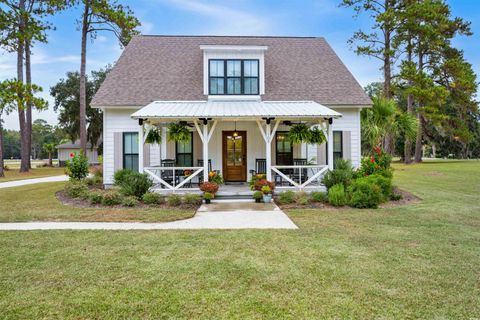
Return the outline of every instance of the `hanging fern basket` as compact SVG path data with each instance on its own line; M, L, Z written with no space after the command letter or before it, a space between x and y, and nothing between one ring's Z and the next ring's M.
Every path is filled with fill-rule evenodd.
M156 127L155 127L148 131L147 135L145 139L145 143L150 144L160 144L162 140L161 134L159 129Z
M316 144L318 145L324 143L326 139L324 132L320 130L316 127L310 128L305 124L301 123L293 125L288 133L288 139L291 143L298 144L304 143L309 144Z
M191 133L187 127L187 125L182 123L172 123L168 125L168 140L170 141L182 143L187 143L190 141L191 137Z

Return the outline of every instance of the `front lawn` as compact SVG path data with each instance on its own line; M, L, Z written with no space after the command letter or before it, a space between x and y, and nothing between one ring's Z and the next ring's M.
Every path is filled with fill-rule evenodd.
M60 231L0 232L0 308L3 318L61 318L65 319L106 318L135 318L142 319L173 318L271 318L313 318L398 319L402 318L453 319L478 318L480 314L480 165L478 161L449 161L407 166L396 165L395 180L398 185L422 198L421 202L408 206L374 210L345 209L341 210L293 210L288 212L300 230L164 231ZM0 200L2 211L6 199L10 200L18 192Z
M51 167L33 168L27 173L20 173L18 168L9 167L9 170L4 171L5 176L0 178L0 183L10 181L21 180L35 178L64 175L65 173L65 168L59 167Z
M37 221L128 221L161 222L190 218L196 213L193 209L185 210L178 209L142 208L80 208L67 205L62 205L55 197L56 192L63 189L64 182L48 183L28 185L19 187L0 189L0 222Z

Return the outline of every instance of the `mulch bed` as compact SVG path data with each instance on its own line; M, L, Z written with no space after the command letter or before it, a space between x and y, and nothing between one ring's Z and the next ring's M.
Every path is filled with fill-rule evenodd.
M394 193L402 195L402 199L395 201L390 201L379 205L379 208L390 208L410 204L421 202L420 198L407 191L401 189L397 187L394 187ZM295 203L289 204L279 204L276 200L275 202L282 210L295 209L327 209L340 210L345 207L336 207L329 204L318 202L311 202L306 205L300 205Z
M128 209L149 208L166 209L175 210L179 209L182 210L195 209L193 210L199 209L200 205L195 206L183 204L179 206L173 207L166 205L168 204L156 205L148 205L140 202L136 205L132 207L122 206L124 205L118 205L108 206L100 204L91 204L90 201L78 198L72 198L69 196L63 190L55 193L56 199L64 205L80 208L107 208Z

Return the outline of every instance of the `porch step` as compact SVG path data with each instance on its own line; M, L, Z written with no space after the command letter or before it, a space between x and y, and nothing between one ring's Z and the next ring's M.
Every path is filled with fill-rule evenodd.
M223 194L219 192L215 195L215 199L221 200L225 200L242 199L246 199L253 200L252 197L252 195L242 194L231 194L223 193Z

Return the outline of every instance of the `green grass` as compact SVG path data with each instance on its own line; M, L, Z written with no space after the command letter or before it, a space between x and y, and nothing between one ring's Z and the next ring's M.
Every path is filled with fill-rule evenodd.
M276 230L194 231L69 231L0 232L0 308L3 318L61 318L65 319L108 318L122 319L193 318L271 318L314 318L455 319L478 318L480 314L480 161L436 162L410 166L396 165L396 184L422 197L422 201L414 205L376 210L292 210L289 214L300 227L298 231Z
M10 181L21 180L35 178L63 175L65 174L65 168L57 167L53 167L33 168L27 173L20 173L18 168L13 168L9 166L9 170L4 171L4 177L0 177L0 183Z
M194 216L194 210L167 209L151 208L78 208L62 204L55 198L55 193L63 188L64 182L59 182L55 183L47 183L28 185L20 187L0 189L0 218L0 222L29 221L132 221L155 222L170 221L188 218Z

